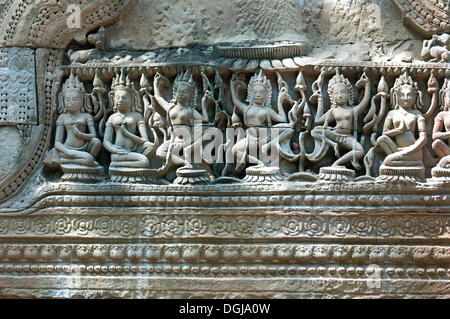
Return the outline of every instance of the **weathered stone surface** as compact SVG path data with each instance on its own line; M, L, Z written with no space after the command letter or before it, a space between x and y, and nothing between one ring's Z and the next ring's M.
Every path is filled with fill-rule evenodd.
M28 125L37 125L37 112L35 66L35 59L33 50L22 48L4 48L0 50L0 79L1 83L0 90L1 102L0 121L0 125L15 125L19 124Z
M195 0L179 2L175 0L161 2L144 0L137 3L123 18L120 23L109 29L107 33L107 42L110 48L154 49L160 47L177 47L192 44L213 45L223 43L272 43L281 41L298 42L306 42L317 45L317 39L329 44L343 44L359 42L378 42L417 39L415 35L402 25L400 16L390 0L374 1L370 0L358 1L325 1L321 0L307 1L283 0L269 2L260 0L250 2L238 0L224 2ZM133 32L125 33L131 27ZM235 23L229 23L231 19Z
M125 1L9 1L0 1L0 245L0 298L81 298L448 298L450 294L450 185L448 131L449 92L448 27L442 2L370 0L326 1L281 0L273 1Z

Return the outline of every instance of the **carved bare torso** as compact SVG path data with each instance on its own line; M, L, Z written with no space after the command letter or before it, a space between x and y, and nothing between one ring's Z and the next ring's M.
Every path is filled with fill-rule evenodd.
M339 107L332 110L332 116L335 120L336 121L336 125L335 129L337 133L344 134L350 134L352 131L353 127L354 111L352 107Z
M124 125L129 132L133 134L136 134L138 124L144 121L143 117L139 113L133 112L124 114L120 113L116 113L112 115L108 121L115 129L116 137L115 141L115 145L129 150L134 150L136 143L129 138L123 135L120 129L120 126Z
M439 121L443 124L444 130L444 132L450 132L450 112L448 111L442 111L437 115L435 120L436 122Z
M399 148L403 148L412 145L416 142L415 134L417 126L417 121L418 117L417 114L401 109L398 110L393 110L388 113L388 118L391 118L391 127L389 127L389 131L390 130L398 128L403 132L394 136L395 142Z
M79 149L83 147L87 142L77 137L74 132L74 126L76 126L80 132L85 133L87 132L87 126L89 121L93 121L92 115L85 113L79 113L75 115L71 115L70 113L65 113L60 116L57 122L59 125L63 125L67 134L67 137L64 143L65 146L75 149Z
M266 126L270 123L267 123L270 116L270 111L268 108L260 106L249 105L246 111L245 112L245 116L244 121L246 126L249 127L261 127Z
M179 105L180 104L177 104L171 108L169 112L169 118L172 125L185 125L187 126L195 124L192 122L196 119L194 114L195 110L192 107ZM201 116L200 119L201 121Z

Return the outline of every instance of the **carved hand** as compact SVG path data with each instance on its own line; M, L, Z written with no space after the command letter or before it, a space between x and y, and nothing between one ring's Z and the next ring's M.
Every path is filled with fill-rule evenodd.
M238 77L236 73L233 73L230 83L232 87L238 84L239 84L245 87L245 83Z
M433 137L433 140L439 139L442 140L446 140L450 138L450 132L436 132L438 133L434 133L432 137Z
M154 77L154 85L155 89L160 89L158 88L164 85L167 85L168 87L168 79L162 75L158 72L157 72Z
M122 123L119 128L122 134L125 134L129 132L127 128L127 127L126 123Z
M117 146L114 146L113 152L111 153L114 153L118 155L126 155L130 152L129 151Z
M83 140L90 140L94 137L90 134L86 134L81 132L78 128L78 123L74 123L72 126L73 132L75 136Z
M400 122L400 126L394 128L394 129L385 132L382 134L389 136L395 136L404 133L406 130L406 126L404 122Z
M154 77L154 83L155 85L159 85L159 83L160 83L162 79L162 75L158 72L157 72Z

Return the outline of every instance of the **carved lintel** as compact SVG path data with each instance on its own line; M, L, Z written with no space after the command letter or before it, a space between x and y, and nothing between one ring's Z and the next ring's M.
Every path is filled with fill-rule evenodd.
M446 32L450 30L449 14L448 4L446 5L445 1L411 0L393 0L393 3L400 11L402 15L403 23L407 26L427 37L429 37L433 34L442 32Z

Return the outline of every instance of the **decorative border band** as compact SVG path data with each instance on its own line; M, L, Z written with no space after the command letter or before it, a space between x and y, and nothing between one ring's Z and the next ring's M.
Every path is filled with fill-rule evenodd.
M156 267L181 264L207 266L228 265L241 265L237 267L272 266L282 265L289 266L303 266L326 265L337 267L348 264L355 266L377 265L379 267L404 267L409 266L426 267L450 267L450 247L446 246L378 245L294 244L239 244L235 245L225 244L159 244L155 243L143 244L98 244L20 244L0 245L0 261L4 263L25 263L49 264L54 263L61 264L65 267L72 264L141 265L150 264Z
M216 209L207 212L203 210L183 209L172 210L169 215L165 209L156 209L150 213L147 209L118 209L112 215L109 208L91 208L75 208L76 216L68 208L63 216L58 208L44 210L39 215L8 217L0 217L0 238L45 238L125 239L169 239L173 238L197 240L238 240L245 239L249 240L310 239L337 239L342 240L357 239L390 241L406 240L415 242L439 239L441 243L448 242L450 231L450 218L448 214L414 213L407 214L365 213L309 213L293 209L282 212L248 211L243 214L241 210L223 213Z

